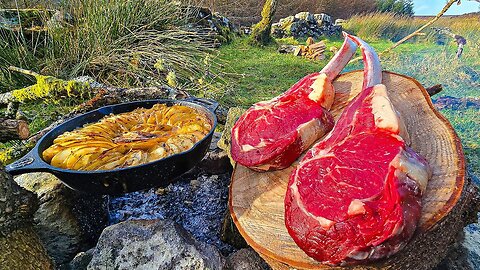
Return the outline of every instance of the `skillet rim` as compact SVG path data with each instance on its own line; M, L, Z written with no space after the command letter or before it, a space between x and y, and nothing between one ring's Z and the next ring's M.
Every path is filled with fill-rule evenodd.
M42 136L33 149L33 156L39 166L38 169L55 172L75 174L80 174L103 175L113 173L119 173L123 171L138 170L146 169L144 167L150 166L160 162L166 162L171 159L183 156L193 151L204 141L211 137L215 130L218 123L218 120L214 111L199 103L194 102L199 100L200 102L206 99L195 98L191 99L187 98L182 100L168 99L153 99L138 101L127 102L104 106L84 113L66 121L57 126ZM203 110L213 123L209 132L200 140L193 145L190 149L167 157L139 165L109 170L91 170L93 171L78 170L64 169L53 166L44 160L40 152L40 145L51 136L52 133L72 122L78 121L92 114L99 113L103 115L103 116L95 121L99 120L109 114L103 114L100 110L111 109L117 107L138 104L138 108L152 106L156 104L164 104L169 102L182 105L188 104L187 106L191 108ZM130 112L137 108L118 113L116 114ZM50 143L43 151L52 145ZM83 125L94 122L88 122L81 125ZM64 130L62 133L72 130Z

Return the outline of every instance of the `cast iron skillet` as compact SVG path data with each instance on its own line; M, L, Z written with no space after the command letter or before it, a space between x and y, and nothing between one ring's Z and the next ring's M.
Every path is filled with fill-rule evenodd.
M217 119L214 112L219 105L215 101L195 98L189 98L185 100L151 100L134 102L108 106L91 111L67 121L53 129L42 137L28 154L5 168L8 173L15 175L31 172L48 172L53 174L69 187L79 191L101 194L120 194L155 187L165 187L177 177L195 166L205 155L210 145L213 133L217 124ZM136 166L112 170L92 171L83 171L63 169L52 166L41 158L43 151L53 144L55 138L67 131L71 131L88 123L95 122L107 115L132 111L139 107L149 108L158 103L162 103L168 106L179 104L194 108L206 113L213 127L205 138L195 144L190 150L148 163Z

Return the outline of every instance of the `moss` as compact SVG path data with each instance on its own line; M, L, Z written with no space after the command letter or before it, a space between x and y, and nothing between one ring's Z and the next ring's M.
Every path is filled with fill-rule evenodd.
M90 88L89 84L85 82L79 82L71 80L70 81L66 81L50 76L36 75L37 84L31 86L13 91L12 94L15 99L20 102L23 102L41 99L48 99L53 100L54 97L58 97L64 95L68 97L81 97L85 96Z
M13 152L13 148L8 148L0 150L0 163L4 165L8 164L12 162L13 162L14 158L12 154Z
M169 86L174 87L178 86L177 85L177 80L176 75L174 71L170 71L167 75L166 79Z
M266 1L263 7L261 15L262 15L262 19L260 22L253 26L251 37L249 42L251 45L262 46L266 45L272 42L274 40L271 36L271 28L273 17L276 11L277 4L278 0L266 0Z
M1 147L0 150L0 165L1 165L5 166L13 162L28 153L35 145L35 143L31 142L27 142L25 143L19 144L15 144L8 146L7 147L4 143Z

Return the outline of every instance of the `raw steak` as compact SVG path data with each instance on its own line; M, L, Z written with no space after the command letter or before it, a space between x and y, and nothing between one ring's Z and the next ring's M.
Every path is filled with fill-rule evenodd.
M365 63L365 76L363 90L345 109L331 133L308 151L291 175L285 199L285 222L289 233L300 248L313 258L326 264L337 265L356 264L389 256L404 247L416 228L421 212L421 196L431 175L427 162L409 147L405 141L408 137L404 126L388 97L385 86L381 84L382 73L378 57L371 47L358 38L351 36L361 47Z
M256 103L243 114L235 124L232 130L232 140L231 151L233 159L237 162L254 170L263 171L286 168L298 158L303 151L333 128L333 118L328 110L333 103L334 93L332 82L349 61L355 52L358 45L346 38L341 48L331 61L319 72L311 74L303 78L283 94L268 101Z

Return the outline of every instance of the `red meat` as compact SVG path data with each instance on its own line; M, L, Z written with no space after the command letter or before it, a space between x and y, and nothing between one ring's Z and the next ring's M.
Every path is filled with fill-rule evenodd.
M289 233L300 248L313 258L326 264L335 265L355 264L378 259L391 255L404 247L415 231L421 212L421 196L431 175L427 162L407 146L408 136L404 126L388 97L385 86L381 84L381 69L378 57L371 47L358 38L350 36L361 47L365 63L365 76L363 90L345 109L331 133L307 152L291 175L285 200L285 222Z
M233 159L237 162L254 170L263 171L286 168L298 158L302 152L333 128L333 118L328 110L333 103L334 93L332 82L352 57L358 45L346 38L344 43L338 53L322 71L306 76L293 86L285 93L268 101L256 103L243 114L235 124L232 130L232 140L231 151Z

